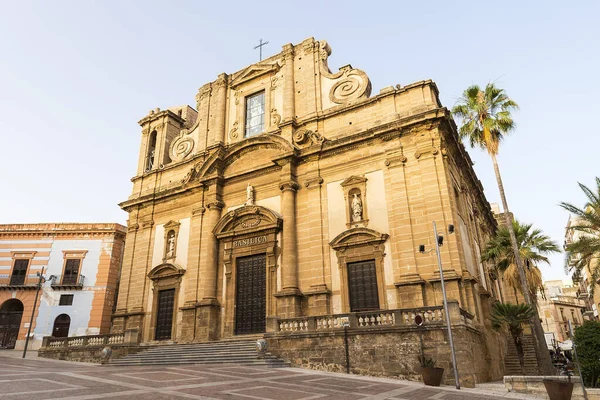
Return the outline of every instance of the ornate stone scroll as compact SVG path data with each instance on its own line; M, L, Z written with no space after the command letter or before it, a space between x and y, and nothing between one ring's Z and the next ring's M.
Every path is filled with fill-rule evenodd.
M180 134L173 142L171 146L170 153L171 159L174 161L181 161L187 157L193 151L194 145L194 141L187 129L182 129Z
M296 131L293 135L293 140L294 144L299 145L305 145L308 147L316 144L320 144L324 142L325 138L316 132L311 131L303 128Z
M334 81L333 85L329 92L329 97L332 103L343 104L356 100L369 97L371 92L371 83L366 73L358 69L354 69L349 65L342 67L337 73L333 74L328 67L327 60L331 52L331 48L326 41L319 41L319 48L320 68L322 77Z

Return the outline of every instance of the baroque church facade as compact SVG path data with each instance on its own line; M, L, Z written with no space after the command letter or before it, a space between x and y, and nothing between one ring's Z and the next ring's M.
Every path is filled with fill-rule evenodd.
M371 94L371 83L366 73L347 64L333 73L327 63L331 50L327 42L309 38L296 45L285 45L280 53L232 74L222 74L199 89L195 105L153 110L139 121L142 131L139 158L131 196L120 205L130 215L117 306L112 323L113 332L139 328L144 344L158 341L203 342L251 334L265 335L272 349L284 356L316 332L330 332L334 337L345 324L354 335L400 333L393 337L419 344L412 321L417 313L424 317L432 341L444 342L442 298L436 254L419 252L419 245L434 248L432 221L440 227L455 226L455 234L445 233L441 254L453 323L469 337L458 360L468 365L464 380L483 381L501 376L501 366L481 366L472 360L484 354L483 363L503 359L503 342L490 328L487 318L491 302L502 297L502 287L480 258L480 250L496 228L494 217L448 110L440 104L437 86L431 81L385 87L377 94ZM449 356L430 348L443 364Z

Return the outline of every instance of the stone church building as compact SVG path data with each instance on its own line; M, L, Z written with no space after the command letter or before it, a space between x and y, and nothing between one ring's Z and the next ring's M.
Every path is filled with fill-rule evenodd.
M131 196L120 205L130 215L116 312L113 317L113 331L138 328L145 344L159 341L202 342L253 334L266 338L271 351L299 365L336 371L344 363L343 326L348 326L355 372L413 377L420 352L419 335L424 337L424 351L446 368L447 381L452 379L440 284L432 226L433 220L444 234L441 254L458 356L458 366L463 384L501 378L505 340L488 325L490 303L500 298L502 288L480 259L480 250L496 228L496 222L448 110L441 105L436 85L431 81L385 87L377 94L371 93L371 83L366 73L347 64L334 73L328 65L330 44L310 38L297 45L286 44L280 53L232 74L222 74L199 89L195 105L153 110L141 120L141 148ZM420 314L426 322L419 328L413 321ZM451 223L456 233L445 232ZM418 252L422 243L427 251Z

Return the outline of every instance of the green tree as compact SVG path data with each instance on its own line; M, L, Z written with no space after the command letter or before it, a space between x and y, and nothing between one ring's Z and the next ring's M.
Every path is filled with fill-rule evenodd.
M493 304L491 315L492 326L496 329L500 329L508 331L512 338L516 348L519 361L523 375L525 374L524 361L524 354L522 342L523 324L527 323L536 315L534 310L530 305L524 304L498 303Z
M578 183L587 198L583 208L577 207L569 203L564 202L560 203L562 207L576 216L575 223L569 229L580 234L575 240L566 246L568 265L575 269L574 276L580 276L583 269L587 268L590 273L590 278L591 282L596 282L600 277L600 178L596 177L596 188L593 190L582 184ZM594 295L594 289L596 285L591 285L591 294Z
M500 143L504 136L515 130L515 123L511 113L518 108L518 104L507 96L505 91L490 83L483 90L477 85L470 86L465 90L452 111L453 115L460 119L461 124L458 132L461 139L467 139L472 147L478 147L487 151L492 161L503 206L506 224L508 228L512 248L515 255L515 262L526 304L533 305L523 263L519 254L516 237L512 227L508 205L498 165L497 158ZM539 318L536 314L531 320L536 346L536 355L542 374L551 375L554 371L545 343L544 334Z
M560 252L559 246L539 229L532 229L532 224L523 224L516 220L511 223L517 240L520 256L526 266L526 276L530 292L530 297L534 306L537 302L537 291L543 291L543 285L542 274L538 267L540 262L549 263L547 255ZM516 264L509 231L506 226L500 226L495 235L486 245L482 254L482 261L492 261L498 271L502 272L507 283L514 288L523 291L520 282L520 276Z
M598 387L600 375L600 322L596 321L585 321L583 325L575 329L574 342L585 386L590 387Z

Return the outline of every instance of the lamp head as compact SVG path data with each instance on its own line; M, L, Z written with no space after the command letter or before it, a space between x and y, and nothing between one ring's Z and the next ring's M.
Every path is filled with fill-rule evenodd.
M441 246L443 246L443 242L444 238L443 235L438 235L437 242L438 240L438 245Z
M449 224L448 227L448 232L449 234L453 234L455 232L455 228L453 224Z
M419 244L419 252L421 253L425 253L425 245L421 244L420 246Z

